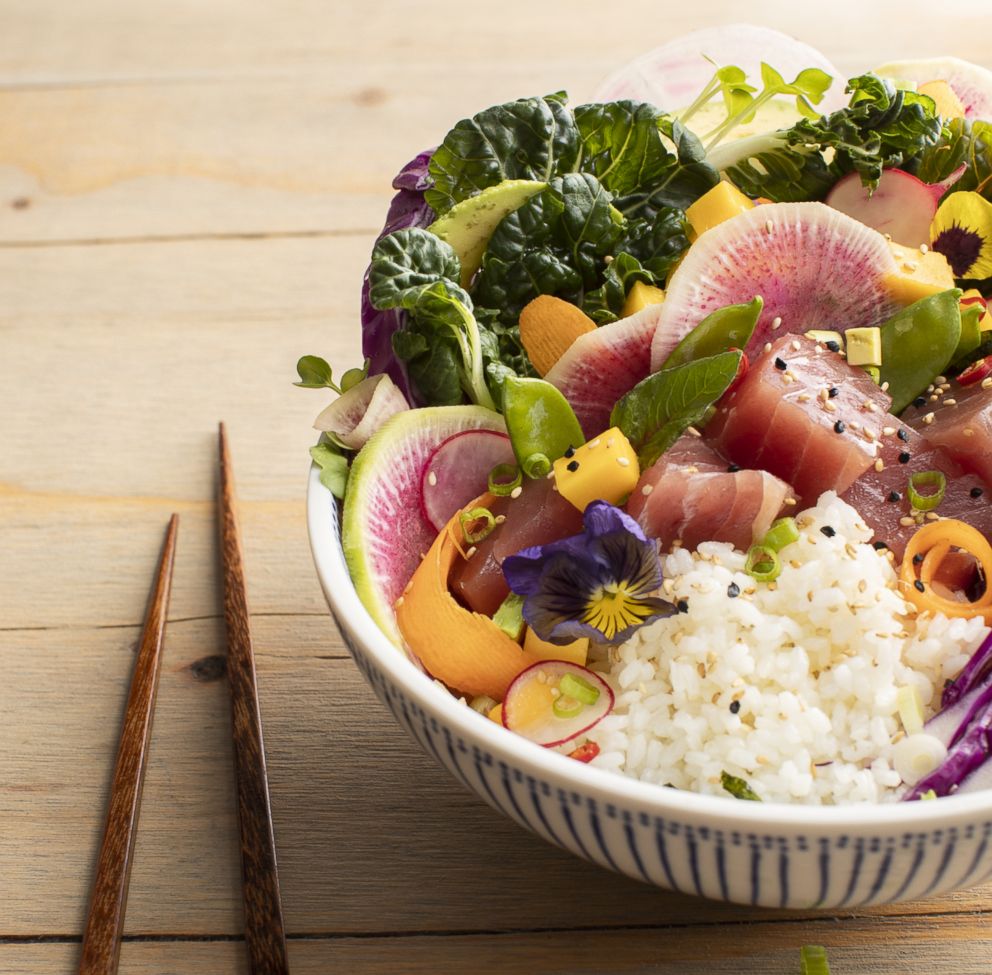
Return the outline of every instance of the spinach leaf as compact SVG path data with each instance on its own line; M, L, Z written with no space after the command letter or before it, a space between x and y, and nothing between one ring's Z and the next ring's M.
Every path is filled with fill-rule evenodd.
M421 228L407 228L382 237L375 245L369 270L370 296L373 305L379 309L391 308L402 304L400 296L405 292L445 279L457 287L460 276L460 262L453 249L433 234Z
M627 294L633 284L638 281L648 284L655 283L655 277L641 265L639 261L629 253L621 252L607 265L602 286L585 294L582 304L582 310L599 325L606 324L615 321L620 317Z
M349 473L348 462L340 447L330 442L322 442L310 448L310 455L321 469L320 482L338 499L344 498Z
M736 798L741 800L756 801L761 801L760 797L747 782L746 780L740 777L732 775L725 770L721 772L721 785L723 789Z
M916 175L926 183L936 183L948 178L959 166L966 165L966 170L950 191L977 191L992 202L992 123L979 120L969 121L962 118L956 118L949 121L939 142L929 147L922 153Z
M494 106L456 124L431 157L429 171L434 185L425 192L426 202L440 215L462 200L506 179L526 179L546 181L556 174L574 170L579 156L580 137L572 113L567 109L564 92L542 97L532 97Z
M690 425L700 424L737 375L743 353L739 351L728 351L656 372L640 382L615 405L611 414L611 426L617 426L637 449L642 469L652 465Z
M709 314L683 338L662 364L662 369L670 369L694 360L715 355L733 349L744 350L753 332L763 307L763 299L757 295L751 302L725 306Z

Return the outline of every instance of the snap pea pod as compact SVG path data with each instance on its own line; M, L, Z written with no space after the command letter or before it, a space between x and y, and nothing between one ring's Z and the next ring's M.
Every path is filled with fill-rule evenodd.
M949 289L919 300L900 311L881 326L881 355L880 382L888 384L888 391L892 399L892 412L897 415L939 375L943 373L954 358L961 336L960 289Z
M504 417L514 452L521 469L530 478L540 478L549 474L553 462L565 454L569 448L577 448L586 442L577 419L570 405L558 389L542 379L515 377L508 377L502 385Z
M983 307L978 303L960 306L961 326L961 335L953 356L952 362L955 368L960 368L966 365L971 361L973 353L982 346L983 338L979 323L984 311Z
M684 337L664 362L661 369L669 369L699 359L716 355L734 349L744 350L751 337L763 307L763 299L756 295L751 302L725 306L709 314Z

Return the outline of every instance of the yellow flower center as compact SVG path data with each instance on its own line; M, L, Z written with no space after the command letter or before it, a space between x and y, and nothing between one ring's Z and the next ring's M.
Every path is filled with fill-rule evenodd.
M603 585L595 591L587 601L581 621L599 630L608 640L612 640L618 632L640 623L653 612L652 607L644 604L632 590L631 583L624 581Z

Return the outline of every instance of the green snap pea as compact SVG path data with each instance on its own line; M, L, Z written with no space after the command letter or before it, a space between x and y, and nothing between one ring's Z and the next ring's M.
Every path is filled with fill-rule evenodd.
M744 350L751 337L763 307L763 299L757 295L751 302L726 306L711 313L689 332L670 354L663 364L661 369L669 369L695 360L712 356L734 349Z
M541 379L510 377L503 382L503 413L513 449L520 467L529 478L545 477L550 471L553 461L564 455L569 448L576 448L586 442L581 428L571 407L560 391L551 384Z

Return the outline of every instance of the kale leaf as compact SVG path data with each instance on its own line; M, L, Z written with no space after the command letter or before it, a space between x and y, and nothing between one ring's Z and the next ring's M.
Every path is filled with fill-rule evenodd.
M992 123L979 120L969 121L962 118L956 118L949 121L939 142L927 148L921 155L916 175L926 183L936 183L946 179L963 164L966 168L959 180L953 184L952 190L977 191L992 202Z

